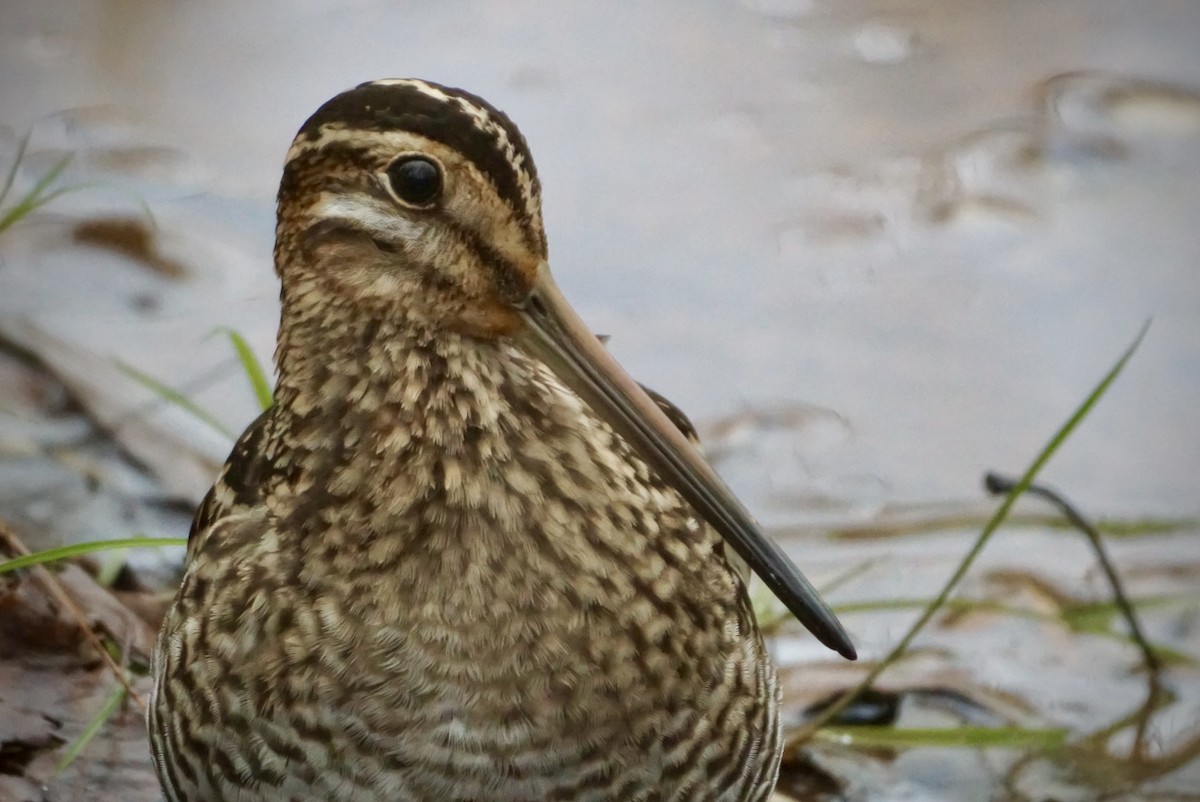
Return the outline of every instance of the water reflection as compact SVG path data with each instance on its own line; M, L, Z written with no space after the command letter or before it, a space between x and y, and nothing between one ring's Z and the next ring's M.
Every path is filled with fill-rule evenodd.
M1052 478L1100 514L1137 526L1166 519L1175 529L1120 538L1113 551L1147 610L1151 638L1193 659L1200 651L1195 615L1200 372L1200 182L1200 6L1153 2L1109 3L1101 20L1087 0L1011 6L972 0L948 15L940 4L796 0L572 6L542 2L435 5L352 2L159 4L67 0L0 7L0 153L11 155L25 130L34 132L18 191L70 154L67 182L87 184L0 240L0 331L62 372L72 395L101 410L145 472L99 438L86 416L37 420L31 404L2 421L4 507L57 537L93 537L129 526L182 530L185 520L162 504L205 487L228 442L143 392L113 365L119 359L188 392L231 429L254 415L254 400L213 328L236 326L268 360L278 308L270 260L273 194L285 145L308 112L332 93L371 77L413 74L471 87L513 114L531 141L546 188L548 226L559 280L626 366L693 415L731 481L818 580L854 574L836 590L868 655L882 653L912 617L917 603L952 570L982 513L978 480L984 468L1022 466L1150 315L1153 331L1124 378L1051 467ZM1056 755L925 750L881 757L822 748L808 757L854 783L850 798L1092 798L1098 788L1129 788L1128 800L1198 786L1194 723L1200 716L1195 665L1173 663L1164 684L1176 697L1150 716L1133 713L1147 693L1127 643L1063 623L1100 595L1087 550L1052 526L1043 509L1027 508L993 544L965 599L975 605L950 611L887 688L906 700L900 722L974 720L961 708L947 712L913 689L948 688L1001 721L1072 728L1072 746ZM783 638L775 648L787 664L790 707L852 682L854 670L823 665L803 641ZM101 466L98 493L71 466L84 457Z

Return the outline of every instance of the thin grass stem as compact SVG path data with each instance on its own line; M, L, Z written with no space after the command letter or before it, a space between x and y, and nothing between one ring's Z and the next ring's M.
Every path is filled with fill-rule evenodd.
M1001 503L961 562L943 587L901 639L882 660L872 667L858 685L848 691L813 720L807 723L789 739L789 749L809 739L818 729L832 720L850 705L859 694L871 687L877 678L908 649L913 640L945 603L966 574L993 534L1001 525L1018 498L1024 493L1044 466L1090 412L1120 374L1145 337L1150 324L1148 320L1132 342L1109 371L1050 439Z

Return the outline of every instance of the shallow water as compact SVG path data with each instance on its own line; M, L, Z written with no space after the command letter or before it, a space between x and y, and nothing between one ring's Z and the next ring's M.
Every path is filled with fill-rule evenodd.
M1200 515L1200 4L1141 2L916 2L745 0L743 3L629 3L604 8L539 1L402 8L378 0L297 3L64 2L0 7L0 153L11 155L22 132L33 131L19 190L65 154L76 154L64 180L95 185L62 198L0 239L0 328L74 379L123 426L133 416L151 428L133 449L154 471L160 490L122 473L122 499L101 501L60 461L37 462L11 444L57 437L75 442L71 422L31 422L25 414L3 418L0 499L8 513L66 536L110 536L113 529L183 526L183 515L123 500L195 496L228 441L190 416L158 404L109 362L114 357L174 385L238 429L253 414L254 403L217 325L244 331L264 359L270 358L278 294L270 264L272 199L284 150L305 115L335 92L371 77L417 75L470 88L511 113L531 142L544 186L553 267L563 288L632 374L669 396L700 422L725 474L767 525L790 534L800 564L819 581L871 559L872 566L833 595L835 601L929 596L964 552L970 527L931 531L930 521L982 499L978 481L987 467L1018 472L1151 318L1147 340L1098 409L1048 467L1044 476L1098 517L1193 518ZM1036 719L1084 734L1134 710L1141 696L1134 651L1051 625L969 616L919 642L939 652L926 677L962 679L1018 698ZM888 769L858 769L868 799L959 798L974 778L938 791L930 777L955 765L963 778L988 777L979 798L1088 798L1096 773L1083 759L1041 760L1020 782L1002 781L1008 758L909 754ZM1034 605L1051 604L1011 576L1032 574L1068 598L1104 598L1104 585L1077 536L1037 526L1002 533L966 592ZM1123 539L1112 546L1135 595L1191 595L1148 613L1154 639L1200 657L1195 617L1200 553L1195 525L1179 533ZM79 220L101 215L153 216L152 259L77 242ZM1179 700L1156 719L1156 741L1164 753L1194 737L1200 709L1195 667L1176 668ZM913 612L857 614L847 619L868 658L894 643ZM813 527L875 525L902 512L918 531L877 541L815 537ZM824 658L803 641L781 643L781 658L810 661ZM1195 760L1170 775L1200 787Z

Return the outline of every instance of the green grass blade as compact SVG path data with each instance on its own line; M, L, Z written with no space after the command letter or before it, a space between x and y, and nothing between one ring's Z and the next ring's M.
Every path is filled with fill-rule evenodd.
M98 565L94 577L96 584L103 588L110 589L127 563L128 549L114 549L112 550L104 550L98 553L104 555L98 559Z
M127 538L87 542L44 550L8 560L0 563L0 575L32 566L50 563L96 552L133 548L166 547L187 546L187 538L166 538L132 537Z
M45 190L59 177L73 159L73 154L67 154L61 158L35 182L34 186L26 193L25 198L33 197L35 198L40 197Z
M63 757L56 766L55 774L62 772L72 763L112 716L127 696L124 685L118 684L108 698L103 706L89 722L82 733L71 743Z
M72 159L72 155L67 155L58 161L53 167L40 177L33 187L0 217L0 234L24 217L68 191L73 191L81 187L63 187L43 195L49 185L56 180Z
M117 365L130 377L165 400L185 410L231 441L235 439L234 433L225 426L215 417L180 392L166 385L149 375L129 365L118 360Z
M222 327L217 330L227 335L236 352L244 372L250 383L261 410L265 410L273 404L273 393L271 384L261 363L257 358L244 337L237 330L227 327Z
M63 195L70 193L92 188L94 184L76 184L58 188L38 198L24 198L0 218L0 233L2 233L21 219Z
M967 726L955 728L898 728L874 726L846 727L826 727L815 734L818 739L843 745L862 747L927 748L997 748L1051 750L1063 747L1067 743L1068 730L1060 728L1031 729L1016 727L989 727Z
M957 613L987 613L1058 624L1078 634L1087 634L1137 645L1136 641L1131 635L1109 628L1080 626L1074 615L1074 608L1069 608L1057 613L1046 613L993 601L951 598L946 600L940 609ZM886 612L927 608L931 602L923 598L893 598L831 605L831 609L838 615L861 613ZM1137 609L1167 605L1194 605L1200 602L1200 598L1187 595L1149 597L1133 600ZM1197 665L1197 660L1189 654L1155 643L1150 643L1150 647L1162 661L1175 665ZM1115 620L1115 615L1108 615L1108 622Z
M0 204L2 204L7 197L12 187L32 134L32 130L29 130L19 141L16 153L7 173L2 189L0 189Z
M1120 606L1114 601L1098 601L1073 604L1062 611L1061 617L1075 632L1094 632L1111 629L1111 622L1119 616ZM1133 606L1139 611L1171 605L1200 605L1200 594L1177 593L1142 597L1131 599Z
M1065 622L1059 615L1039 612L988 600L962 599L947 599L940 607L945 610L964 613L975 612L992 613L1037 620ZM932 603L930 599L918 597L910 598L893 598L837 604L830 607L838 615L857 613L888 612L915 609L926 609Z
M798 741L811 736L816 729L826 724L845 709L857 696L872 685L888 666L906 652L910 644L944 604L969 570L993 534L1005 520L1011 508L1034 480L1045 465L1094 407L1120 374L1143 340L1151 323L1147 321L1132 342L1101 380L1050 439L1001 503L945 585L893 649L869 671L856 687L850 690L814 720L806 725L796 737Z
M1131 520L1101 520L1096 522L1096 529L1109 539L1117 537L1130 538L1135 537L1182 533L1194 536L1200 535L1200 518L1143 518ZM1070 528L1069 522L1062 522L1058 525L1063 529Z

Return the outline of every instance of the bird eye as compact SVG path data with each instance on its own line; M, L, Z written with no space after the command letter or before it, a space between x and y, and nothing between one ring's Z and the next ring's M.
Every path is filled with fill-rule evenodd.
M424 207L436 200L441 193L443 185L441 169L436 162L421 156L403 156L394 161L387 170L388 180L392 190L399 200L414 206Z

